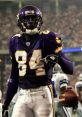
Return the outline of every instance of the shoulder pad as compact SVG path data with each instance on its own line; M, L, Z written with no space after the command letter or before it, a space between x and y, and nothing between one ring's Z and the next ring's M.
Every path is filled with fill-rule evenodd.
M20 37L22 35L20 34L16 34L11 38L16 37Z
M44 30L46 31L41 31L40 34L49 34L51 32L48 30Z
M61 43L61 38L60 37L56 37L56 41L57 43Z
M56 35L56 42L60 44L62 40L61 41L61 36L59 34L55 33Z

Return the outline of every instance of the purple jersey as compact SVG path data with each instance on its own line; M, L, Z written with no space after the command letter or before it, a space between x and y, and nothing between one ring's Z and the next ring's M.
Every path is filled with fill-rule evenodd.
M61 38L56 34L52 32L44 32L46 33L31 35L26 34L16 35L14 36L10 39L9 48L12 59L12 70L11 77L12 79L16 79L17 82L19 82L19 86L22 88L27 88L25 89L34 88L41 86L47 85L51 83L52 72L52 68L47 65L45 65L42 61L41 63L41 59L47 56L48 55L55 54L62 50L62 45Z
M10 79L8 83L8 86L4 103L4 108L6 108L7 109L13 97L17 91L18 87L18 86L23 89L27 89L36 88L42 86L48 85L52 83L51 81L53 70L52 65L51 67L47 64L43 64L45 63L40 60L48 55L55 54L59 57L58 58L57 62L61 67L62 71L67 74L73 74L73 62L70 61L62 52L62 42L60 37L56 34L52 32L46 32L44 33L32 35L22 34L20 35L16 35L11 38L10 37L9 49L12 60L12 66L11 75Z

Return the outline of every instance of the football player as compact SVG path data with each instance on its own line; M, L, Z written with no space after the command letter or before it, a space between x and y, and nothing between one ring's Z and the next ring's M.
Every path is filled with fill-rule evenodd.
M58 69L59 71L55 71L58 73L54 73L52 78L52 82L54 85L53 84L55 91L53 89L54 92L53 93L57 95L54 95L54 100L55 112L55 116L58 117L62 117L60 116L64 117L68 117L70 113L68 111L61 103L61 100L59 98L62 93L66 90L69 84L69 80L67 75L61 72L60 72L60 68L58 64L57 67L58 65Z
M78 81L82 81L82 73L80 73L79 76Z
M69 79L67 75L61 72L62 73L59 72L54 74L53 73L52 82L54 82L54 89L56 90L57 98L56 96L54 97L55 109L55 113L57 117L62 117L60 116L67 117L71 117L76 115L75 110L77 107L78 102L78 98L75 92L72 87L71 87L69 83Z
M66 74L58 72L58 73L53 74L52 78L52 82L54 82L54 88L56 89L56 93L58 97L62 91L63 92L64 89L65 91L68 86L69 82L68 76Z
M57 63L60 65L64 73L71 74L73 73L73 62L70 61L62 52L62 44L61 37L56 33L48 31L41 31L41 27L43 23L42 14L40 10L37 7L33 6L25 6L19 10L17 17L17 22L18 26L21 30L21 34L17 34L11 37L9 43L9 49L11 57L12 63L12 67L10 79L8 83L8 86L6 94L5 99L3 106L3 116L5 116L5 113L7 109L8 111L8 107L13 97L17 91L18 87L20 88L20 93L17 100L13 110L12 117L53 117L53 104L52 85L51 81L53 70L53 66Z
M75 89L78 96L79 101L78 99L78 105L77 112L79 116L80 117L82 116L82 74L80 74L78 80L75 84Z

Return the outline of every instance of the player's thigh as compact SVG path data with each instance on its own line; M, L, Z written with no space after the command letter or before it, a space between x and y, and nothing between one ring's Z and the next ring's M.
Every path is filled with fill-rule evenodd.
M54 112L51 104L41 104L41 106L37 108L37 110L35 114L35 117L55 117L52 115L54 115L53 111Z
M12 116L13 117L27 117L25 116L26 112L26 105L25 104L20 102L21 103L17 102L16 103L13 109Z
M25 103L19 103L17 102L14 107L12 114L12 117L33 117L33 113L31 109L28 107L27 106Z
M16 104L15 104L13 109L12 116L10 117L33 117L33 114L31 110L30 111L30 107L29 109L26 103L26 95L27 97L29 96L22 93L23 94L19 95L18 100L17 98Z
M36 105L35 109L34 107L35 117L53 117L54 116L54 112L53 101L53 97L52 92L49 88L45 88L47 89L43 90L43 92L38 92L38 95L36 100L37 100Z

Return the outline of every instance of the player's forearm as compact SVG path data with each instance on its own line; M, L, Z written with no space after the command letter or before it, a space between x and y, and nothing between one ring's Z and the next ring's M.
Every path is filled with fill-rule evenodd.
M74 66L73 62L72 62L67 58L66 57L63 53L61 53L59 58L58 62L62 69L64 73L69 74L73 74L73 70Z
M3 105L5 109L7 109L13 97L17 91L18 87L18 83L14 82L16 81L10 80L9 80L7 89L5 98L4 103Z

